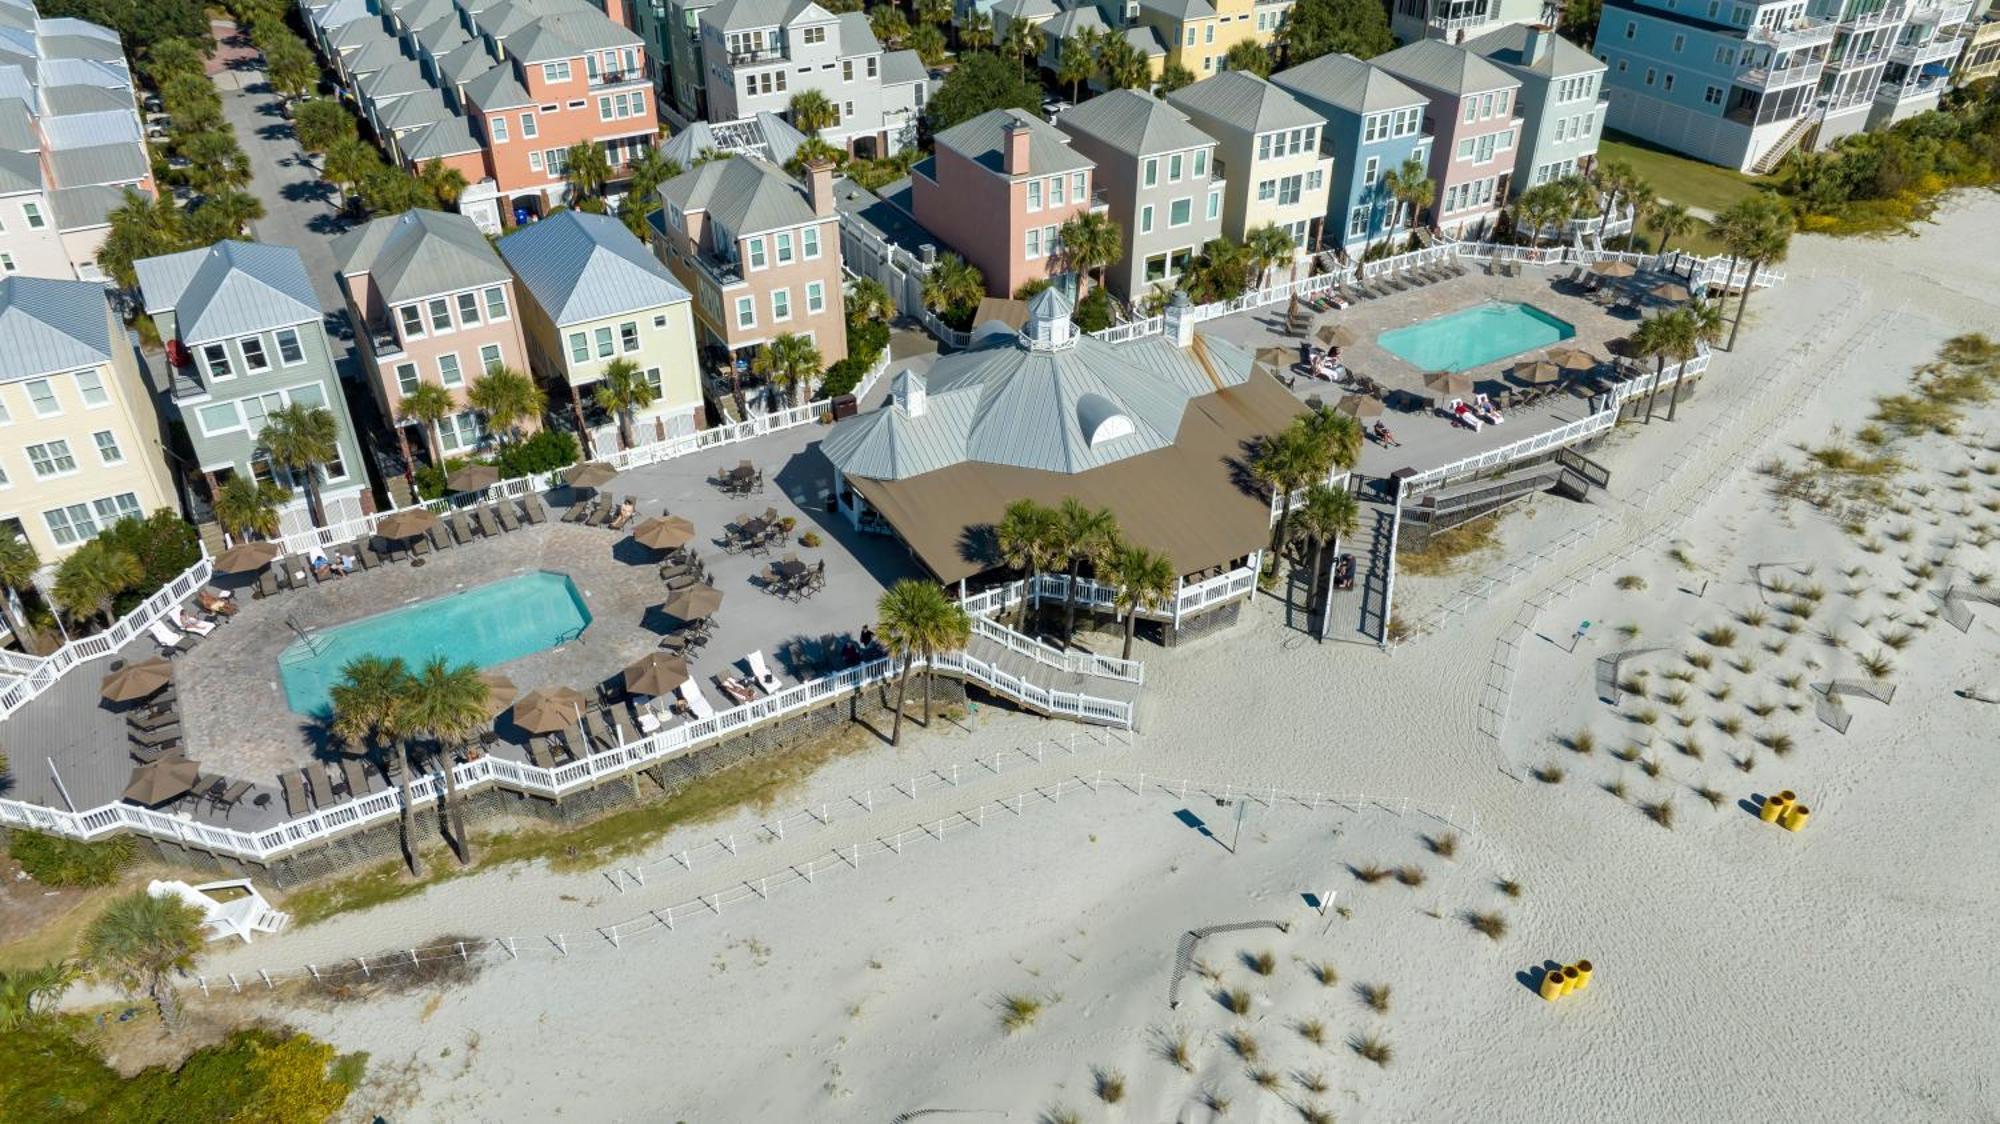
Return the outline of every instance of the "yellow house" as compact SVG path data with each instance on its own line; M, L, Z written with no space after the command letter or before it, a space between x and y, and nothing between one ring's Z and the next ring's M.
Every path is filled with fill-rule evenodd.
M159 420L123 325L115 318L102 283L16 276L0 279L0 531L26 538L44 563L54 563L125 516L142 517L162 508L180 509L165 463Z
M1294 0L1139 0L1137 22L1158 32L1167 49L1166 63L1182 66L1200 80L1222 71L1229 48L1247 40L1269 47L1290 10Z

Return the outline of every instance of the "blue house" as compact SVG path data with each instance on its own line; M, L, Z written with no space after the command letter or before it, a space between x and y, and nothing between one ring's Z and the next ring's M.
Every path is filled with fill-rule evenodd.
M1376 242L1407 230L1411 219L1390 195L1383 182L1387 174L1413 158L1427 167L1432 139L1423 126L1429 97L1372 65L1347 54L1328 54L1275 75L1270 79L1326 119L1322 144L1334 158L1323 240L1356 256Z

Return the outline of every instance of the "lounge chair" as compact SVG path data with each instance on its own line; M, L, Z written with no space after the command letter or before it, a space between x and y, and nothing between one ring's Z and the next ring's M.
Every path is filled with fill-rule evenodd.
M521 525L513 509L511 501L503 499L496 505L490 505L484 510L490 510L497 518L500 526L507 532L518 530Z
M182 734L180 723L176 721L156 728L141 730L128 728L128 741L135 745L151 748L158 748L181 740Z
M332 805L330 788L325 774L317 767L310 766L301 769L298 774L303 785L306 795L316 809Z
M715 711L696 683L691 678L678 688L678 692L686 707L688 713L693 720L712 719L715 715Z
M301 774L295 771L289 771L280 775L281 787L288 814L294 817L302 816L312 811L301 778Z
M580 722L571 725L560 733L561 742L573 761L583 761L594 752L591 745L591 741Z
M757 686L767 693L776 693L780 688L780 682L767 667L762 649L751 652L746 658L746 663Z
M288 582L293 589L304 589L309 585L311 567L303 555L294 554L283 561L284 568L280 581Z
M340 771L346 783L350 798L360 798L370 791L370 783L366 763L360 758L344 755L340 760Z
M547 512L540 498L531 493L520 500L522 514L528 524L538 525L544 523L547 519Z
M149 634L155 641L163 652L170 655L188 650L196 643L195 638L178 633L164 621L155 621L148 629Z
M715 680L719 688L734 704L741 705L750 703L757 698L757 692L752 685L733 676L717 675Z
M181 721L177 709L167 708L151 714L128 716L128 729L143 733L157 731L170 726L176 725Z
M380 564L381 560L378 554L372 550L368 535L356 539L345 551L355 560L356 569L363 572Z
M476 521L482 532L489 537L499 537L505 530L490 503L482 502L473 511Z
M252 781L239 780L230 784L212 798L213 806L221 809L226 817L231 813L233 809L254 786Z
M143 764L152 764L164 758L171 747L171 743L155 746L149 746L133 744L128 747L129 755L135 760Z
M588 739L596 743L602 749L614 748L618 743L615 732L607 720L595 711L585 713L582 717L583 728Z
M565 523L581 523L587 516L594 499L572 503L563 513L561 521Z
M638 729L633 723L630 709L621 703L610 707L604 712L613 728L613 733L616 739L614 745L625 745L638 741L641 735Z
M426 537L434 550L441 551L455 547L458 543L448 523L442 520L426 533Z
M530 738L526 751L531 763L540 768L551 771L556 765L547 737L537 735Z

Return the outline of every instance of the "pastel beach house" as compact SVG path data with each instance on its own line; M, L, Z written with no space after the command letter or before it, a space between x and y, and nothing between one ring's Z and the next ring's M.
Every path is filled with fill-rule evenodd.
M1601 133L1609 108L1601 92L1607 64L1544 25L1511 25L1485 34L1465 46L1522 82L1518 98L1522 125L1515 163L1514 193L1575 174L1587 174L1595 164Z
M1224 59L1231 47L1246 40L1266 47L1272 43L1293 5L1291 0L1138 0L1135 23L1155 30L1167 48L1167 63L1180 65L1201 81L1223 71Z
M520 284L526 342L534 372L558 388L551 401L567 401L578 428L586 434L586 454L600 454L619 446L627 430L590 400L612 362L622 359L635 365L653 392L650 404L632 409L627 419L633 439L642 444L693 433L699 428L702 398L689 293L615 217L566 210L502 238L497 249Z
M1514 175L1515 149L1523 127L1517 104L1521 81L1470 50L1435 40L1419 40L1370 61L1423 94L1431 101L1424 128L1433 135L1431 169L1437 196L1431 208L1433 225L1446 232L1475 236L1487 232L1511 192Z
M1414 215L1388 191L1387 176L1413 159L1428 170L1432 138L1423 126L1429 98L1381 69L1347 54L1328 54L1274 75L1271 82L1288 91L1324 118L1324 148L1332 157L1332 184L1328 193L1325 243L1355 255L1377 242L1407 232Z
M134 265L144 305L167 349L168 407L184 422L194 461L190 484L198 519L226 480L243 475L288 487L293 496L280 511L280 531L287 534L309 530L314 522L305 480L270 460L260 441L268 415L283 407L302 404L326 409L337 423L335 456L312 470L325 526L360 518L370 509L366 470L323 325L323 315L298 251L289 247L224 240L209 247L141 260Z
M1193 125L1185 113L1145 92L1118 89L1095 97L1057 117L1057 126L1071 137L1072 146L1094 163L1110 215L1121 231L1125 254L1104 271L1108 288L1122 299L1137 300L1161 286L1171 289L1203 246L1220 234L1224 183L1216 170L1216 140Z
M159 420L126 330L114 312L100 282L12 276L0 280L0 445L0 533L25 538L45 564L56 562L118 520L180 507L165 461Z
M397 430L407 464L413 447L446 455L468 453L484 447L493 439L486 418L466 402L468 389L495 367L527 372L530 367L512 276L472 219L461 215L421 209L375 220L343 235L333 243L335 263L365 372L381 413ZM423 384L439 385L450 394L457 411L433 424L408 418L403 402ZM539 429L538 417L515 423L524 433ZM421 435L413 444L405 432L414 427Z
M1226 180L1220 233L1237 243L1245 240L1248 231L1273 223L1286 230L1301 252L1314 245L1327 210L1327 191L1334 160L1322 150L1321 133L1324 123L1320 115L1286 90L1246 72L1228 71L1171 93L1167 103L1185 113L1194 125L1218 141L1216 175Z
M1074 280L1063 257L1059 231L1065 221L1094 209L1095 167L1089 158L1072 148L1065 133L1020 109L994 109L937 134L935 155L915 165L910 181L913 217L983 273L989 295L1008 297L1029 280L1049 280L1073 292Z
M685 288L697 295L693 312L704 344L726 350L732 362L749 360L775 336L794 333L811 339L826 366L846 357L839 223L834 204L831 163L810 167L805 188L765 159L741 155L707 162L666 183L658 190L664 206L653 216L657 254Z

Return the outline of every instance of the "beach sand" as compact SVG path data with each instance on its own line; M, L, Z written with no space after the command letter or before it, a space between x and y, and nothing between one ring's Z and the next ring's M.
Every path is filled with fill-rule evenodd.
M809 800L672 836L631 861L645 884L608 872L493 871L209 958L206 975L349 962L455 934L515 937L518 959L491 951L475 980L446 990L334 1005L291 991L214 1001L280 1016L374 1060L356 1108L402 1120L886 1120L943 1108L985 1119L1297 1120L1322 1107L1347 1120L1861 1119L1991 1120L2000 1110L1990 1057L2000 1056L2000 974L1988 947L2000 897L1992 792L2000 777L2000 709L1953 693L1972 686L2000 698L1999 608L1978 606L1968 634L1923 615L1944 576L2000 569L2000 520L1977 504L1999 498L2000 410L1982 408L1960 436L1898 443L1909 468L1890 486L1910 515L1887 514L1863 537L1800 502L1779 503L1756 466L1861 428L1874 395L1898 391L1947 336L2000 323L2000 198L1955 200L1914 240L1795 240L1785 284L1755 296L1743 338L1670 424L1626 427L1598 457L1615 471L1611 493L1588 506L1543 499L1501 523L1501 552L1456 576L1398 583L1409 620L1454 600L1469 580L1572 540L1553 560L1526 563L1394 652L1302 641L1264 600L1240 628L1150 660L1141 736L1105 737L993 712L834 762L812 780ZM808 864L820 878L611 943L595 930ZM1854 701L1844 737L1816 720L1810 684L1851 677L1882 648L1894 703ZM1599 701L1597 660L1649 645L1646 700ZM1197 952L1221 981L1188 974L1178 1009L1167 998L1182 933L1247 920L1291 924L1208 937ZM1532 991L1536 966L1592 959L1592 987L1550 1004ZM1755 796L1792 788L1814 814L1796 835L1758 820ZM1825 589L1796 636L1778 631L1779 579ZM1358 879L1350 868L1420 866L1422 886ZM1033 1024L1009 1033L999 1008L1011 996L1039 1002ZM809 804L831 823L792 818L783 839L758 826ZM1467 915L1492 912L1508 924L1497 941L1474 931ZM1184 1034L1192 1073L1164 1059L1159 1044ZM1388 1011L1370 1010L1355 985L1390 985ZM1711 666L1683 685L1665 677L1705 651ZM1098 1099L1099 1070L1124 1078L1118 1105ZM1328 807L1314 795L1368 793L1380 803ZM1353 1048L1371 1035L1394 1051L1380 1066ZM1241 1018L1215 997L1240 987L1251 999ZM1586 755L1558 742L1587 727L1597 745ZM1242 786L1307 798L1242 802ZM878 848L851 866L838 851L859 841ZM1672 798L1671 830L1642 811ZM1256 1042L1254 1063L1231 1049L1241 1033ZM1329 988L1307 969L1322 962L1339 972ZM1269 977L1242 959L1272 953ZM1425 843L1455 835L1449 859ZM1612 756L1652 735L1630 763Z

